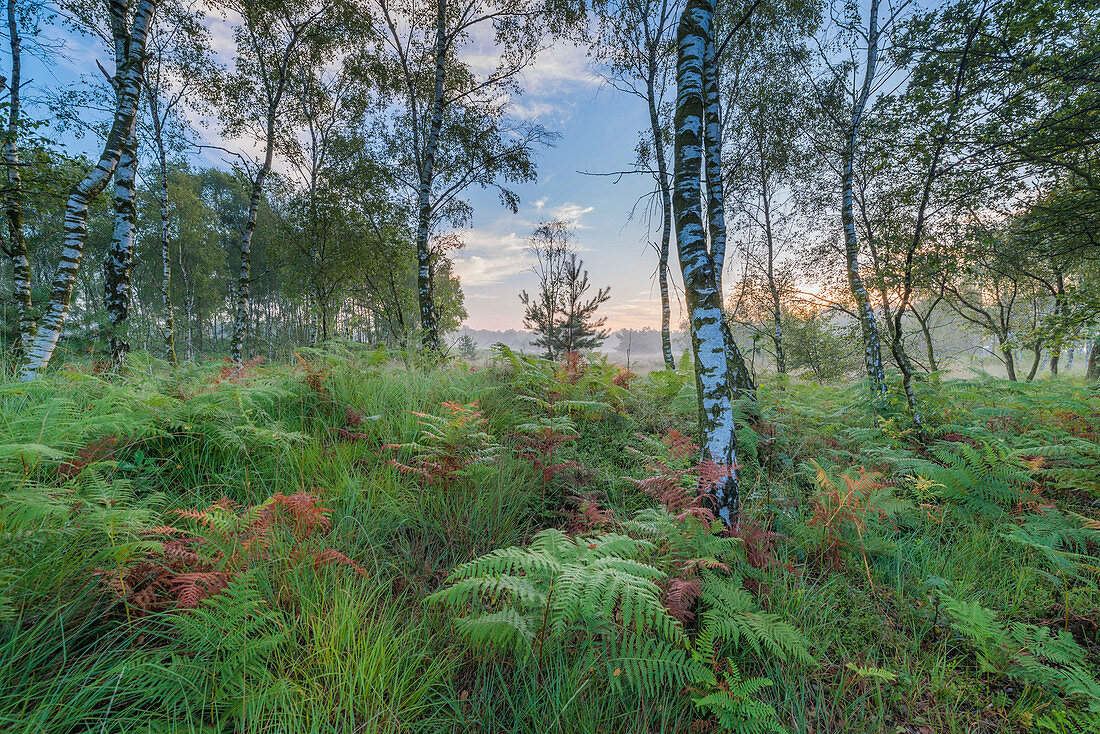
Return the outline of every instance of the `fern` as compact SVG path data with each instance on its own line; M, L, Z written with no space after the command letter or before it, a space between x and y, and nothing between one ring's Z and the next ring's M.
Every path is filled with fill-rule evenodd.
M178 711L201 707L206 718L219 723L229 717L247 716L259 702L256 692L264 689L274 678L270 664L275 654L290 641L285 631L286 624L275 611L267 608L252 575L247 574L230 581L221 594L204 599L190 614L171 615L170 623L179 640L179 648L187 653L173 655L160 671L145 672L153 677L162 676L165 683L160 706L169 716Z
M781 732L785 731L779 723L775 708L757 698L760 690L773 684L768 678L743 679L737 666L732 666L719 678L712 673L699 682L710 685L693 694L692 699L696 706L714 717L722 730L739 734L761 734L765 732Z
M1011 450L1003 444L991 440L970 442L939 442L931 447L930 452L936 461L919 458L906 459L897 462L898 470L904 475L924 477L941 486L943 499L956 507L983 514L998 514L1018 504L1024 498L1023 487L1032 479L1020 458L1020 452Z
M974 648L981 668L984 672L1006 676L1035 685L1050 692L1082 701L1092 712L1100 712L1100 684L1094 676L1095 668L1086 663L1087 653L1065 629L1054 632L1048 628L1017 622L1005 625L998 620L995 612L976 603L956 599L941 592L942 602L955 630L968 639Z
M610 690L652 697L662 690L691 688L696 705L732 731L774 731L778 723L772 708L753 697L769 682L764 679L743 680L727 656L742 654L800 664L813 663L800 632L778 616L761 611L741 584L741 573L753 573L739 539L715 536L708 526L689 517L676 517L661 509L643 511L622 526L629 534L608 533L571 537L557 530L542 531L525 547L501 548L455 569L447 585L428 599L455 612L454 628L471 646L525 659L553 650L592 657L591 669L600 670ZM690 636L684 626L694 602L701 610L696 631ZM719 676L715 671L727 668L730 673Z
M411 464L391 459L390 464L403 472L417 475L429 482L436 480L451 482L457 476L476 464L486 464L498 459L503 449L485 429L486 421L482 413L476 409L476 403L465 405L453 402L444 402L442 406L448 415L439 416L418 412L420 427L419 436L416 441L403 444L389 444L385 447L413 453Z

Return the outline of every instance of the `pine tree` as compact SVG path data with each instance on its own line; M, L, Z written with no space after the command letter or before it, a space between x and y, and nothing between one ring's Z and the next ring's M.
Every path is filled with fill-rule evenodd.
M459 354L463 359L472 360L476 357L477 349L477 341L468 333L462 335L458 341L457 345Z
M591 288L588 271L584 269L584 264L574 251L574 235L569 223L559 220L541 223L533 233L529 250L535 257L536 263L531 269L539 277L539 291L533 295L523 291L518 295L525 307L524 326L537 334L533 344L544 350L547 359L554 359L567 352L597 348L609 335L603 328L606 318L595 319L595 311L610 298L610 287L598 288L594 296L586 297Z
M557 330L560 343L560 352L565 353L597 348L605 341L610 332L602 327L606 322L606 317L595 318L595 314L600 305L610 299L610 286L597 289L595 295L585 298L591 287L588 271L584 267L583 260L578 259L575 253L571 253L565 265L561 327Z

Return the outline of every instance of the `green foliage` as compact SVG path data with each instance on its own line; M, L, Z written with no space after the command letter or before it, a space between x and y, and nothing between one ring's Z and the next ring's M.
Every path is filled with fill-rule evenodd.
M989 440L973 442L939 442L930 447L929 452L936 461L920 458L905 458L895 464L901 473L927 478L940 488L940 494L944 500L967 511L988 514L997 514L1013 507L1024 498L1023 488L1030 480L1030 476L1020 457L1020 452L1011 450L999 442Z
M774 709L753 697L769 680L744 679L727 657L750 651L753 657L812 664L799 631L776 615L760 611L742 586L739 571L745 557L736 539L716 537L703 523L650 510L624 526L640 538L619 534L582 535L571 538L556 530L542 531L527 548L504 548L458 568L448 579L451 585L428 598L458 613L454 628L473 646L514 656L520 662L563 648L592 659L592 666L605 670L605 682L613 692L623 689L635 695L654 696L661 690L691 685L695 704L734 731L770 731L777 725ZM692 616L687 608L696 597L700 605L699 623L690 637L680 619ZM672 579L665 569L677 569L680 577ZM720 676L715 671L725 668L729 672Z
M1001 624L995 612L975 602L966 602L941 593L944 609L951 619L953 627L971 643L982 671L999 675L1005 675L1081 701L1093 712L1100 712L1100 685L1094 677L1094 669L1086 663L1086 652L1066 630L1053 631L1049 628L1018 622Z
M230 582L220 594L205 599L190 613L170 615L169 622L173 633L178 636L179 653L173 654L161 671L151 674L155 678L160 676L162 696L158 704L170 717L184 711L199 709L204 719L219 724L237 718L250 721L260 714L267 703L262 695L255 695L270 686L272 678L271 660L288 641L282 616L267 606L253 576L243 574ZM138 671L143 675L150 675L150 671Z
M419 417L420 429L417 441L401 444L390 444L385 447L413 453L412 464L394 461L389 462L401 471L420 476L429 482L438 479L447 482L477 464L485 464L498 459L503 449L486 430L486 421L482 413L476 409L476 403L465 405L445 401L442 406L448 416L437 416L420 412L414 412Z

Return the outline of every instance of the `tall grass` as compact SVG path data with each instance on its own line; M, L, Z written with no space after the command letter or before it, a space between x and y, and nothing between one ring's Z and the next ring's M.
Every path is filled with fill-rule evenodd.
M145 355L132 355L120 375L104 375L75 363L30 384L0 380L0 730L18 732L469 732L680 732L711 727L685 691L667 690L654 697L613 694L564 644L532 666L458 643L445 614L422 603L457 565L506 546L524 545L539 529L565 523L571 495L593 499L620 520L653 503L627 479L645 476L636 433L659 438L671 427L692 435L691 375L661 372L589 398L615 397L615 408L576 417L579 436L563 444L559 459L586 467L549 481L516 450L516 427L532 415L509 370L417 367L414 361L336 347L304 351L294 362L250 366L239 374L216 362L172 368ZM1071 512L1095 519L1100 493L1100 398L1092 385L1069 379L1029 385L976 378L920 384L930 435L918 438L899 420L873 420L860 386L762 385L760 420L742 420L749 519L776 535L753 593L760 607L799 626L819 665L808 670L750 656L737 660L747 675L769 677L775 684L761 693L791 732L1080 731L1090 704L983 667L939 609L940 592L994 609L1002 619L1070 630L1095 666L1099 660L1100 544ZM165 605L145 609L112 592L112 578L163 546L155 526L184 524L176 511L207 506L223 497L248 507L301 491L332 512L320 543L358 564L318 566L304 556L256 561L220 597L189 613ZM498 460L464 470L451 482L427 482L394 468L392 446L417 440L420 412L438 414L442 402L477 403L494 438L508 447ZM833 563L811 541L822 534L813 508L822 506L810 459L834 474L857 465L877 470L906 509L888 520L847 527L864 547L840 548ZM1005 471L992 472L1020 501L967 512L962 468L951 474L941 452L961 443L993 447ZM1029 521L1036 529L1021 542L1012 529ZM1064 533L1085 533L1077 545L1060 544Z

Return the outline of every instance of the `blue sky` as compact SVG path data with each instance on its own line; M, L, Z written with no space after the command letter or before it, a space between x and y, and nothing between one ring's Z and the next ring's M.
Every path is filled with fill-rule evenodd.
M610 285L612 298L601 310L612 328L659 327L660 302L654 278L655 254L646 244L647 229L639 206L634 221L629 221L631 209L653 186L650 178L637 175L617 179L580 173L621 170L631 167L638 132L648 124L643 103L605 86L592 68L584 48L561 42L548 50L523 74L523 93L512 101L518 114L537 121L560 135L556 146L540 151L538 183L519 185L520 209L515 215L501 206L494 190L472 190L469 197L475 209L471 226L462 232L467 247L455 255L456 269L463 283L470 327L496 329L523 328L518 292L535 284L524 249L531 230L541 220L560 217L571 221L577 226L577 240L594 286ZM23 77L32 83L25 94L29 104L46 92L55 92L78 81L82 74L94 74L97 59L110 70L112 59L96 39L76 36L54 27L44 30L64 48L45 66L40 59L26 58ZM233 50L229 26L218 20L211 20L215 49L227 62ZM95 153L98 142L87 138L71 142L76 151ZM204 163L219 165L218 156L211 154Z
M555 147L540 152L538 182L518 187L523 202L516 216L501 207L493 193L477 191L471 198L475 205L474 226L466 233L467 247L457 258L456 268L463 280L470 326L477 328L521 328L522 315L517 296L520 289L533 287L534 280L524 248L531 229L541 220L560 217L576 223L578 244L594 285L611 285L612 298L602 309L612 327L660 327L660 298L653 279L656 255L646 244L647 228L642 219L644 204L638 207L633 221L628 220L637 200L651 190L652 180L646 176L611 177L586 175L581 171L600 172L628 169L632 164L637 133L648 124L644 104L603 84L590 68L584 49L561 43L548 51L524 76L525 93L515 101L520 110L533 111L540 122L561 135Z

